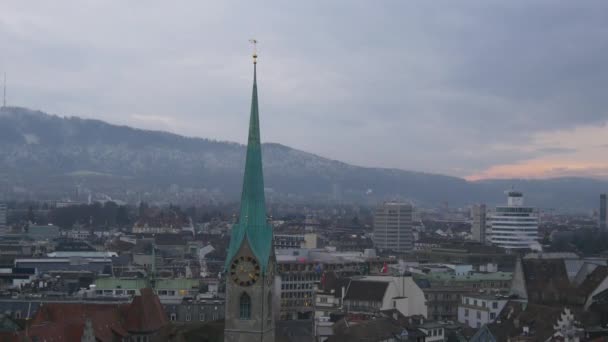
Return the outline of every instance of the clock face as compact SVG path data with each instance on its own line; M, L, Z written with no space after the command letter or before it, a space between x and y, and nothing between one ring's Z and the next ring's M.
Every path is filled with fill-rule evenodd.
M249 256L242 256L237 258L232 262L230 271L230 275L233 281L237 284L241 286L251 286L256 282L260 275L260 267L256 260Z

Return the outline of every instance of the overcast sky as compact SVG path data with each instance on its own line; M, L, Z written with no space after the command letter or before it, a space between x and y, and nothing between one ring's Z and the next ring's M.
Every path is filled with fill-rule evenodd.
M259 81L262 139L358 165L399 168L446 174L470 178L585 176L608 178L608 1L352 1L220 1L209 3L200 0L186 1L45 1L3 0L0 6L0 70L8 72L8 103L62 115L74 115L145 128L166 130L185 135L241 142L246 140L252 73L249 38L259 39Z

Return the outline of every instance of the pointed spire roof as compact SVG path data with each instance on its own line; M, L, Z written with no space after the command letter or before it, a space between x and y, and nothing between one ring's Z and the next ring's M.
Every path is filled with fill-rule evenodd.
M261 140L260 136L257 82L257 55L254 54L254 75L250 116L248 141L247 145L245 169L243 183L239 221L233 226L230 244L226 261L227 268L245 239L262 267L264 273L272 250L272 229L267 220L265 203Z

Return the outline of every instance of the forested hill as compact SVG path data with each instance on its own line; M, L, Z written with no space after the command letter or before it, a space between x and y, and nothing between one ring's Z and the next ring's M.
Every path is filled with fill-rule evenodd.
M245 149L243 145L199 138L190 138L164 132L144 130L109 124L102 121L52 115L23 108L7 107L0 110L0 189L6 197L79 197L84 193L105 194L113 198L132 201L143 197L155 200L237 200L240 191ZM503 191L514 186L524 191L531 203L544 207L594 208L601 190L608 191L608 182L581 178L568 178L530 181L510 180L471 182L455 177L392 169L358 167L294 149L278 144L268 143L263 146L265 180L270 200L318 201L325 200L353 201L370 203L388 199L410 199L425 205L438 205L445 202L455 206L480 201L497 204L505 200Z

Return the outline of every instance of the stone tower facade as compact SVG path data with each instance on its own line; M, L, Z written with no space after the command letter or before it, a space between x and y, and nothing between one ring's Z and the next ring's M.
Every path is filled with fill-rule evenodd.
M266 213L263 174L257 91L257 55L254 53L254 79L246 159L239 220L233 227L225 265L226 295L224 341L229 342L246 342L253 341L270 342L275 340L273 300L274 282L274 273L276 262L273 246L273 232Z

